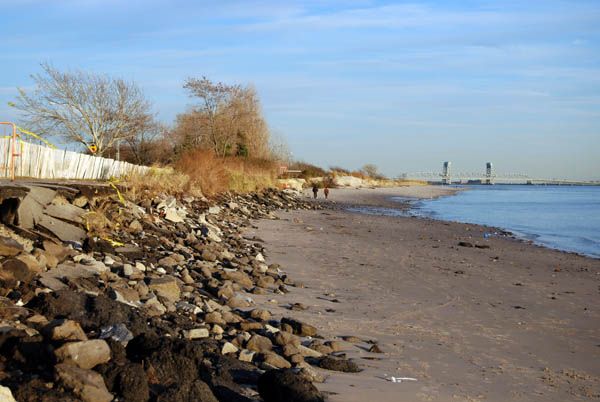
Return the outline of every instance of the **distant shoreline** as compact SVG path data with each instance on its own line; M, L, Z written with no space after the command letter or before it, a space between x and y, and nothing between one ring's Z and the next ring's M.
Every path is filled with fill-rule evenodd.
M421 199L432 199L457 194L455 193L467 190L445 186L429 185L422 186L411 186L389 187L367 188L334 188L330 190L330 194L328 202L324 199L322 191L319 191L317 201L327 203L336 208L344 208L356 206L362 206L385 207L400 210L410 208L409 203L404 204L391 199L395 197L411 198L416 200ZM311 190L305 190L303 196L313 198Z
M459 188L433 185L435 186L426 186L370 189L334 189L337 191L341 190L341 194L335 195L339 198L334 207L349 212L377 216L410 217L420 219L469 225L473 224L484 227L500 236L509 237L519 242L563 253L577 255L585 258L600 259L594 255L562 248L558 245L554 245L536 241L540 234L523 232L513 228L481 224L471 222L441 218L424 214L414 213L410 211L419 211L419 207L415 203L420 201L452 196L463 191L469 191L470 185L462 185L466 188ZM406 201L393 199L397 197L409 199Z

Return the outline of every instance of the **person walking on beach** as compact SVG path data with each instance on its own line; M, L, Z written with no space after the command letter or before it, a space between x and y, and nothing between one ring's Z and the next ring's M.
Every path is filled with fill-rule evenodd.
M324 188L324 195L326 199L328 199L329 191L329 189L327 185Z
M318 198L317 197L318 189L316 182L315 184L313 184L312 190L314 195L314 199Z

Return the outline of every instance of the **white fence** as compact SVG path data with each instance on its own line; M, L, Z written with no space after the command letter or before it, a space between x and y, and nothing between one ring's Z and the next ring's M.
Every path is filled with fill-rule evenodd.
M17 140L16 147L16 153L20 155L15 158L15 176L44 179L75 179L106 180L112 177L119 177L134 172L142 173L150 168L111 159L93 156L65 150L61 150ZM0 177L10 178L11 174L11 144L12 138L0 138Z

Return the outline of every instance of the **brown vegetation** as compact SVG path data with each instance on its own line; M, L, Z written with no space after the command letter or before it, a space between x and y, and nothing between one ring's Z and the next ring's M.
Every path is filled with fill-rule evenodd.
M196 149L183 155L175 164L176 169L190 177L190 184L198 188L206 195L212 195L220 192L229 191L240 193L254 191L263 188L275 186L277 170L276 164L272 160L244 157L229 156L223 157L216 156L212 150L206 150Z
M245 192L276 185L277 165L290 165L289 170L300 170L300 178L308 180L322 178L328 186L332 186L335 175L351 175L362 179L385 180L375 165L367 164L360 170L351 171L340 167L332 167L328 170L305 162L290 162L291 154L284 139L277 136L271 137L267 124L263 116L258 95L252 86L214 82L205 77L187 79L183 86L197 102L187 112L179 114L172 129L156 123L150 111L150 105L136 85L119 79L82 72L61 72L47 64L42 64L44 74L33 75L37 88L29 94L22 89L15 107L23 111L29 122L29 126L46 135L59 134L69 141L80 143L91 151L94 147L97 155L111 157L146 166L168 166L169 168L154 169L142 176L135 175L128 178L127 190L134 199L145 196L148 192L177 194L198 189L208 195L224 191Z
M182 195L185 193L193 193L197 190L193 186L189 176L176 170L171 167L152 167L147 173L141 174L137 173L129 175L123 182L118 184L123 186L124 190L127 194L128 198L136 202L144 198L154 197L159 194L178 195ZM198 191L197 195L201 195Z
M194 148L208 149L212 150L214 154L220 157L233 156L249 156L257 158L269 158L269 134L266 122L264 120L256 91L251 86L243 87L239 85L227 85L219 82L215 83L204 77L201 79L189 78L183 86L190 92L191 96L199 99L199 103L188 112L178 115L174 134L178 144L178 151L182 153Z
M301 171L300 176L298 177L308 180L312 178L319 177L323 177L329 174L328 172L322 168L318 166L304 162L298 161L294 163L288 168L291 170L297 170Z

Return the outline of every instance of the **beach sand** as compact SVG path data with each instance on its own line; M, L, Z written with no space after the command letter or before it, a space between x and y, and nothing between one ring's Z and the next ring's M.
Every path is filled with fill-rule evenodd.
M257 303L269 303L272 311L281 316L289 315L284 303L299 302L309 307L306 311L294 311L294 316L318 327L326 338L354 335L366 342L348 345L347 354L365 370L357 374L318 370L329 378L317 387L327 393L329 401L582 401L600 398L600 261L544 248L505 237L483 238L492 229L480 226L413 218L365 215L338 210L281 212L278 220L260 220L247 234L264 240L269 263L280 263L293 279L303 283L305 288L294 288L285 296L257 296ZM392 206L388 196L431 197L450 194L452 189L428 186L391 189L332 190L330 199L338 206L349 204ZM377 342L383 353L368 353L369 340ZM391 376L416 378L392 383ZM462 241L488 248L458 246ZM272 308L279 297L280 305Z

